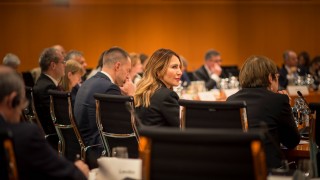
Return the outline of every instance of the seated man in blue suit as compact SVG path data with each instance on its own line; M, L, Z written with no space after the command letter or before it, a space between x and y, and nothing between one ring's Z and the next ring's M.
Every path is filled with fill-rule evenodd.
M96 105L95 100L93 95L96 93L112 94L119 95L123 94L133 96L135 89L135 87L130 79L131 60L127 52L122 49L118 47L113 47L105 52L103 56L103 63L102 70L98 72L91 78L87 80L83 83L78 91L75 101L74 110L76 120L81 134L82 134L84 141L86 145L91 145L100 144L101 140L99 134L96 123Z
M18 172L18 176L20 180L27 179L70 179L79 180L87 178L89 171L88 166L80 160L73 163L63 157L59 157L57 152L48 144L37 125L25 122L19 123L22 110L27 106L28 102L25 96L25 89L24 84L20 76L14 71L8 67L0 66L0 128L12 132L13 142Z

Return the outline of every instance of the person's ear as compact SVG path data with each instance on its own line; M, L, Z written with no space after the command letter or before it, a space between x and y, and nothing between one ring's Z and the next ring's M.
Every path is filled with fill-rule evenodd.
M73 75L72 72L68 72L67 75L67 76L69 80L72 76Z
M116 62L114 66L114 70L117 71L120 69L121 64L118 60L118 62Z
M13 108L17 107L20 103L20 98L18 96L17 92L13 92L9 95L8 100L8 106L12 108Z
M273 78L271 74L270 75L269 73L268 78L270 85L273 81Z
M56 63L52 61L51 60L49 67L50 68L55 69L56 65Z

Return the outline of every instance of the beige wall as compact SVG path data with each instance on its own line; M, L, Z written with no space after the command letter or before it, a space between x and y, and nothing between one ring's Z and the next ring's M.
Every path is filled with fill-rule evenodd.
M285 1L281 3L273 3L274 1L234 1L206 1L202 3L190 3L182 1L174 1L177 3L165 3L161 2L149 3L135 3L131 2L123 3L104 3L100 0L96 0L89 3L74 3L64 6L56 6L50 3L19 3L15 4L9 3L0 3L0 55L1 59L7 52L16 53L22 61L22 65L19 70L24 71L37 66L38 58L43 48L56 44L62 44L67 50L76 49L83 51L90 67L95 67L99 56L102 51L116 45L124 48L129 52L143 52L149 55L158 48L170 48L182 55L189 61L189 70L196 70L203 62L203 55L209 49L214 48L222 52L223 64L228 65L236 64L240 66L247 56L254 54L262 54L274 59L279 66L282 62L282 52L287 49L292 49L298 52L306 49L312 56L320 54L320 20L320 3L313 1L300 2L296 1Z

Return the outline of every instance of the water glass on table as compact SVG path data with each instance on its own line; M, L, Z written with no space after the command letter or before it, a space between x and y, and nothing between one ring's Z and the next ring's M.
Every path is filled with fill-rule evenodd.
M115 147L113 148L112 149L112 157L123 158L128 158L128 152L127 147Z

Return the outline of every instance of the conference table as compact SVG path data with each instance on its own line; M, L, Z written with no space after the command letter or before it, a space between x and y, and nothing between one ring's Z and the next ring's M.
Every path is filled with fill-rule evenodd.
M309 91L309 94L308 95L304 95L305 100L309 103L320 103L320 91ZM290 95L291 99L290 105L293 106L294 104L294 100L299 96L297 95Z
M299 145L297 146L293 149L282 148L282 153L283 151L284 155L289 162L293 161L297 162L302 159L309 159L310 157L309 147L309 143L308 140L301 140Z

